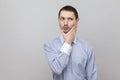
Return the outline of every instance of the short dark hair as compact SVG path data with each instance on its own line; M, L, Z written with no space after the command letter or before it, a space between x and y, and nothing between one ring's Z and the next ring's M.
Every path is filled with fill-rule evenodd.
M75 18L77 19L78 18L78 14L77 10L73 7L69 5L63 7L59 10L58 17L60 16L61 11L66 10L66 11L70 11L74 12Z

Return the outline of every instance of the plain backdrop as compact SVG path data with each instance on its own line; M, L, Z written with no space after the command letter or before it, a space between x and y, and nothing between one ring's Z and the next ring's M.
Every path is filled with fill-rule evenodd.
M65 5L71 5L75 7L78 11L80 18L80 20L77 35L78 37L83 39L89 42L94 48L97 66L98 74L98 79L101 80L120 80L120 47L120 0L56 0L52 1L48 0L0 0L0 80L52 80L52 75L44 51L43 46L45 42L51 40L60 34L58 22L58 16L57 16L59 9Z

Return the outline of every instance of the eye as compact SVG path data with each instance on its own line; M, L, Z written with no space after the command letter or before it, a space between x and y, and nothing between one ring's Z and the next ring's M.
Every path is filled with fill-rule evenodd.
M66 19L63 17L61 17L60 20L62 20L62 21Z
M69 21L72 21L74 19L72 18L68 18Z

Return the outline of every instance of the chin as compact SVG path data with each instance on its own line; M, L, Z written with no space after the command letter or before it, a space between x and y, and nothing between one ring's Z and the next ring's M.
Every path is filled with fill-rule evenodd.
M65 34L69 32L70 31L64 31Z
M66 34L69 32L64 32Z

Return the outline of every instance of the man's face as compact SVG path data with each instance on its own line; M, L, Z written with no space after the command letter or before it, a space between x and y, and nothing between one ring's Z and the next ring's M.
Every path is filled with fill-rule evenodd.
M62 29L64 33L68 33L72 28L73 27L77 26L79 19L76 19L75 16L74 12L70 11L62 10L60 13L59 19L58 19L61 31Z

